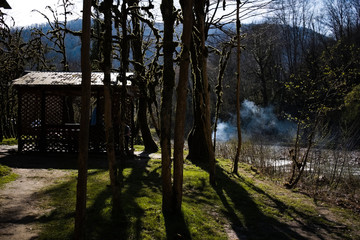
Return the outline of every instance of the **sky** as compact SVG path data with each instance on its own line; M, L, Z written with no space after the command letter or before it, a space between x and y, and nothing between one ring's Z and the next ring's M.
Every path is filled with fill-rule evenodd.
M50 6L54 8L57 4L59 0L18 0L7 0L12 9L6 10L8 9L2 9L3 12L13 17L15 21L15 26L28 26L34 24L45 23L46 19L42 15L37 12L32 12L33 9L36 9L48 15L51 12L45 6ZM72 19L81 18L82 0L72 0L75 4L73 11L72 9L73 14ZM9 17L7 23L10 23Z
M2 9L3 12L14 18L16 27L28 26L34 24L38 24L45 23L46 19L38 12L31 12L35 9L47 15L51 13L46 7L47 6L54 8L63 1L61 0L7 0L12 8L8 10ZM71 0L74 4L72 11L73 15L68 18L71 20L81 18L82 13L81 13L83 2L83 0ZM154 14L157 20L162 21L161 15L159 9L161 0L154 0L155 10ZM7 22L10 26L13 26L13 22L8 17ZM219 16L225 13L220 9ZM178 8L178 1L174 1L177 8ZM226 13L230 11L228 6Z

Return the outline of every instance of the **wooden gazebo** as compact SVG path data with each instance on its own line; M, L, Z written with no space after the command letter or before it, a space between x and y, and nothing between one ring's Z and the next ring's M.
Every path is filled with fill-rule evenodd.
M19 152L74 152L78 151L79 134L80 130L79 120L79 115L81 88L81 72L30 72L15 80L13 83L18 92L18 119L17 123L18 133L18 148ZM89 151L96 152L102 152L106 151L103 115L103 108L104 104L103 95L103 73L94 72L91 76L91 107ZM132 83L132 73L127 74L127 78L126 91L120 91L123 87L117 73L111 73L111 80L113 87L113 117L115 124L115 131L118 131L120 126L128 125L133 128L134 124L133 120L134 112L133 98L136 90ZM121 92L126 92L124 105L125 113L125 122L121 123L119 115ZM115 137L118 140L119 135L115 133ZM116 151L120 150L117 144ZM131 148L133 142L131 138Z

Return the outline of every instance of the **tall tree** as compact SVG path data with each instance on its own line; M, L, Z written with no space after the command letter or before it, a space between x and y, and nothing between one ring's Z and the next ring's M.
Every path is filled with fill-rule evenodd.
M69 71L69 62L68 64L65 42L68 30L67 28L69 15L72 15L71 7L74 5L70 0L61 0L61 3L55 9L50 6L45 7L50 11L51 17L47 16L46 14L35 9L36 10L32 10L41 14L46 20L51 29L45 35L47 39L51 41L54 45L53 49L56 53L60 54L62 58L61 62L62 66L62 71ZM58 12L58 8L62 9Z
M209 163L210 183L215 184L215 155L212 143L211 136L210 104L210 89L207 72L207 64L208 50L206 44L209 26L206 22L206 11L209 6L209 2L204 0L194 1L194 27L198 30L194 32L195 35L192 39L191 56L191 60L193 72L192 76L193 82L193 99L194 121L193 127L188 137L189 153L188 158L197 161L206 161Z
M87 166L88 154L89 132L89 114L90 106L91 84L91 74L90 51L90 44L91 0L84 0L83 3L82 34L81 41L82 39L81 55L82 77L82 93L81 100L82 104L81 109L80 137L78 163L78 180L77 184L76 207L75 226L74 235L76 240L85 239L86 194L87 190Z
M223 82L226 69L232 50L233 46L232 40L231 42L228 42L222 43L223 46L221 51L216 51L220 56L219 63L218 78L217 76L218 82L217 80L218 83L215 88L216 98L216 104L215 117L214 124L213 139L214 149L216 149L216 145L217 127L220 113L221 105L223 102Z
M129 11L127 6L129 1L124 0L126 1L122 1L121 6L120 5L120 1L117 1L117 5L114 10L116 16L115 21L115 26L119 40L120 62L119 73L119 77L123 87L121 89L120 100L119 105L120 103L119 114L120 118L119 125L119 147L123 155L125 147L124 140L124 132L126 124L125 121L125 115L127 111L127 107L125 103L126 95L126 90L127 80L126 76L129 68L129 58L130 52L129 45L130 43L127 24L128 24L127 17L128 19ZM119 12L119 6L121 10Z
M161 136L160 140L162 160L162 189L163 193L162 200L162 207L164 212L172 212L172 196L173 198L171 175L171 134L171 126L172 106L173 90L175 83L175 74L173 64L173 54L175 50L175 46L173 39L175 15L173 10L174 6L172 0L162 0L161 7L161 11L164 24L163 49L164 57L163 75L162 78L163 84L161 104L161 111L160 115L161 119Z
M119 173L116 164L116 160L114 142L114 129L112 119L112 103L111 86L112 50L112 6L113 8L112 0L104 0L101 4L101 9L103 10L104 18L104 23L103 50L103 63L102 63L104 75L104 120L105 124L106 146L108 160L109 166L109 172L112 192L113 198L113 214L115 215L119 212L120 208L120 185L118 175Z
M139 0L134 0L132 7L132 14L131 16L133 28L132 49L133 53L135 74L137 83L139 87L140 93L139 99L138 120L140 127L142 137L146 152L157 152L158 148L155 142L152 137L149 127L147 117L148 107L147 101L148 97L147 84L147 80L145 76L145 69L144 56L145 52L142 45L143 37L140 26L140 21Z
M174 145L174 181L173 190L175 202L175 211L180 212L181 210L182 197L183 173L183 162L184 158L183 154L184 140L185 116L186 112L186 102L185 100L187 96L188 75L189 71L190 57L189 53L190 53L192 29L192 7L193 5L192 0L180 0L183 16L183 31L181 39L182 41L182 51L180 57L180 62L179 79L177 89L177 100L175 122Z
M24 73L24 69L28 59L32 57L27 54L32 51L32 45L24 42L22 36L22 29L17 29L13 30L5 21L5 14L0 11L0 87L0 141L3 137L8 138L16 136L15 124L16 114L15 103L16 105L16 94L13 90L11 81L19 77Z
M93 2L94 9L92 15L93 13L92 29L93 27L92 38L91 48L90 57L92 66L92 70L101 71L101 65L100 67L101 59L101 52L100 48L101 48L100 44L101 30L101 23L102 21L100 15L101 14L98 7L99 5L99 0L94 0Z
M236 28L237 50L237 70L236 77L237 75L236 102L236 107L237 125L237 129L238 141L236 153L234 161L233 172L236 173L238 172L238 164L240 157L242 142L241 128L240 103L240 98L241 76L241 70L240 55L241 57L240 34L241 25L240 18L240 0L237 0L236 11Z

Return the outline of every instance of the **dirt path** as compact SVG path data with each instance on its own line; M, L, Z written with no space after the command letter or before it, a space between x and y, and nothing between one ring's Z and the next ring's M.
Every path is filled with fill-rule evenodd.
M51 169L30 169L14 168L12 171L20 176L17 180L7 184L3 189L0 189L0 240L21 240L36 239L39 229L37 229L36 224L40 218L52 210L52 209L43 208L44 205L37 196L38 192L45 187L47 187L70 174L71 171Z
M13 154L17 150L17 146L12 146L0 145L0 159L10 158L6 162L13 162L12 171L19 176L18 179L5 185L0 191L0 240L25 240L36 239L40 231L38 222L39 223L42 217L51 212L52 208L45 208L44 199L39 197L39 192L57 182L64 179L72 173L68 170L56 169L53 168L61 168L58 163L51 162L51 155L49 161L42 161L40 167L36 156L29 156L29 157ZM161 158L161 155L141 153L136 154L143 157ZM69 159L63 159L64 166L69 169Z

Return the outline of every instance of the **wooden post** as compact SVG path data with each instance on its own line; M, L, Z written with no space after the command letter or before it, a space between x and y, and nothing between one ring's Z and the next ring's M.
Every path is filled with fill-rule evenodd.
M22 152L23 148L22 131L22 110L21 112L22 106L22 97L23 93L21 88L19 88L18 91L18 118L17 125L18 147L18 152Z
M41 99L41 103L40 118L41 122L40 123L40 130L39 137L40 135L39 142L39 146L40 152L46 152L47 147L46 134L46 128L45 124L46 120L46 96L44 90L45 89L41 89L40 97Z

